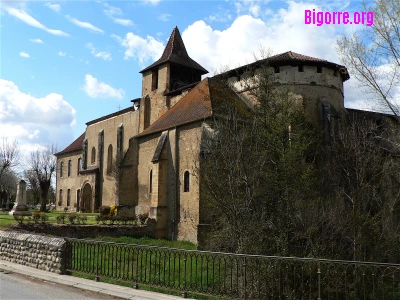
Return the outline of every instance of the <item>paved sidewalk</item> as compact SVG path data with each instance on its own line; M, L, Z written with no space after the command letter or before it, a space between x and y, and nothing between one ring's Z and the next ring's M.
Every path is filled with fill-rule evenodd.
M120 286L102 282L76 277L65 275L61 275L17 264L2 260L0 260L0 270L7 271L33 277L39 279L64 285L75 287L81 289L121 298L123 299L146 300L179 300L184 299L181 297L173 296L149 291L139 290L127 287Z

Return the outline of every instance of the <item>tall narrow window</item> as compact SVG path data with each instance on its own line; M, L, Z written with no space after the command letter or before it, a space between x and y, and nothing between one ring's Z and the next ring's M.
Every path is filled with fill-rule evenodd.
M96 160L96 151L95 147L92 147L91 158L91 164L94 164Z
M158 69L154 71L152 71L152 91L156 90L158 87Z
M108 148L107 166L107 174L109 174L109 176L112 172L112 165L113 161L112 163L113 155L113 148L111 144L110 144Z
M317 66L317 73L322 73L322 66Z
M338 70L334 70L334 76L337 77L338 77Z
M68 177L71 176L72 166L72 162L70 159L68 162Z
M63 172L64 164L62 161L60 164L60 177L63 177Z
M76 202L74 206L78 209L76 210L79 211L79 207L80 195L80 189L77 190L76 198Z
M77 171L78 169L77 173L79 176L79 173L82 169L82 158L79 158L78 160Z
M302 65L298 65L298 71L300 72L304 72L304 66Z
M61 188L59 191L59 198L58 205L61 206L62 206L63 198L63 191Z
M190 188L190 175L189 171L186 171L184 174L184 192L189 192Z
M150 99L147 95L144 102L144 129L148 127L150 124L151 108Z
M152 193L152 171L151 169L149 176L149 193Z
M71 197L70 193L70 189L68 189L67 192L67 206L70 206L70 195Z
M279 66L275 66L274 69L274 73L280 73L280 67Z

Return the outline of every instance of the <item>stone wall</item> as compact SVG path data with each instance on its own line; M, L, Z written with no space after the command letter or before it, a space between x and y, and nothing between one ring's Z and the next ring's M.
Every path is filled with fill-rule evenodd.
M61 274L65 273L65 259L66 241L62 238L47 237L38 235L6 231L0 231L0 259L20 264L39 269Z
M156 236L156 221L149 219L145 226L119 225L73 225L65 224L53 226L51 225L43 226L37 225L19 226L14 226L13 229L22 232L33 232L33 233L50 235L68 238L94 238L102 236L107 236L118 237L122 236L145 237L145 236L155 238Z

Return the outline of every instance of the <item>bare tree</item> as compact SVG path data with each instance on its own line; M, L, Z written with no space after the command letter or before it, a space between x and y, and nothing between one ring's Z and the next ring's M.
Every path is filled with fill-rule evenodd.
M5 138L3 138L2 142L0 145L0 180L1 180L3 173L7 171L18 165L19 159L19 149L18 145L16 141L10 141Z
M56 170L57 162L56 158L53 153L56 153L56 149L53 145L43 150L38 150L31 153L30 163L30 168L34 173L36 177L39 184L41 196L41 211L46 211L46 205L48 201L48 197L49 191L51 185L52 177Z
M350 72L357 80L360 86L373 95L380 111L390 112L399 117L400 117L400 101L399 97L400 75L400 0L377 0L373 5L363 4L364 11L370 11L374 12L373 19L373 25L353 34L351 37L343 36L337 41L339 53L344 64L349 68Z
M0 202L3 206L4 203L8 203L14 193L15 196L18 182L18 179L15 173L11 170L6 170L5 172L4 170L2 177L0 181ZM9 209L9 207L6 208Z
M28 187L33 197L35 205L36 205L40 202L41 194L40 187L36 174L33 170L25 170L24 172L24 176L28 182Z

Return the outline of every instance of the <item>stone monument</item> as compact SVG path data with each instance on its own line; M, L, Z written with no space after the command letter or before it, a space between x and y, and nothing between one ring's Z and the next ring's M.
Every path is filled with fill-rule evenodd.
M13 208L9 213L11 215L21 215L28 216L32 215L28 208L26 200L26 182L22 179L17 185L17 189L16 202Z

